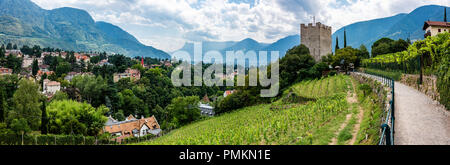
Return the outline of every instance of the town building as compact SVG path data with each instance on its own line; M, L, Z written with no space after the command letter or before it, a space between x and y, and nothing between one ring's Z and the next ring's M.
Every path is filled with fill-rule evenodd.
M14 55L18 57L23 57L23 52L22 54L21 50L6 50L5 55L6 57L10 55Z
M83 54L75 53L74 55L76 59L77 62L81 62L82 61L86 63L90 62L90 57L85 54Z
M102 60L95 65L99 66L110 65L113 65L109 63L107 59L104 59Z
M58 90L59 92L61 88L60 83L55 81L51 81L47 79L46 78L43 82L43 93L47 95L47 96L51 96L55 94Z
M223 97L227 97L227 96L232 94L236 92L236 90L226 90L223 95Z
M205 104L206 103L210 102L210 100L207 94L206 93L202 100Z
M43 60L42 56L41 58L38 58L32 57L25 55L23 59L22 68L32 67L31 66L32 64L35 59L37 60L38 64L38 65L42 65L43 64Z
M204 104L200 103L199 106L200 112L201 110L201 115L208 116L213 116L215 115L214 108L215 107L213 107L208 104Z
M119 142L123 139L129 137L137 137L144 136L148 134L158 135L161 131L160 126L158 122L154 116L149 117L147 118L141 117L141 119L137 119L132 115L128 116L125 121L119 121L109 116L107 121L103 129L103 133L107 132L115 136L115 140Z
M50 66L48 65L39 65L38 67L40 68L38 69L44 72L48 72L50 68Z
M438 34L445 32L450 32L450 23L448 22L430 21L426 21L423 26L423 29L425 32L424 36L425 38L429 36L436 36Z
M169 61L164 61L163 63L165 67L172 67L172 63Z
M83 73L79 72L70 72L63 78L68 81L72 81L72 79L76 76L93 76L94 74L90 72L81 72Z
M13 71L12 69L6 68L1 67L0 70L0 75L11 75Z
M73 78L74 77L79 74L76 72L71 72L67 73L67 75L63 78L66 80L71 81Z
M37 80L40 80L41 76L43 76L45 74L48 76L52 75L54 72L52 71L44 71L40 70L38 71L36 76Z
M300 28L301 38L301 44L302 44L309 48L311 56L316 60L314 61L319 61L323 58L322 57L332 53L332 38L331 40L332 32L332 28L329 26L324 25L319 22L318 22L314 24L310 23L307 25L303 24L302 23Z
M125 78L131 78L132 81L135 81L140 79L140 71L136 69L134 69L129 68L123 73L115 73L114 75L114 79L113 77L114 82L118 82L120 79Z

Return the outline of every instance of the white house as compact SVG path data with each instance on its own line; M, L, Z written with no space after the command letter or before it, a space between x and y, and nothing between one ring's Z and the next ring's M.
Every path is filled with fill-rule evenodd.
M52 95L56 93L58 91L60 91L61 85L60 87L60 83L55 81L51 81L47 79L46 78L43 82L43 93L45 94Z
M201 110L201 115L209 116L213 116L215 115L214 108L215 107L213 107L208 104L201 104L200 102L199 106L200 112Z

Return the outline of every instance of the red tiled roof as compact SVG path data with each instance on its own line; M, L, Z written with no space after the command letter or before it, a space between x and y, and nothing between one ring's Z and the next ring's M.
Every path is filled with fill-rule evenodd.
M140 130L144 124L148 126L151 129L160 129L160 127L156 120L157 119L153 116L151 117L150 117L142 119L138 119L134 121L127 122L119 124L110 125L108 126L104 126L104 132L115 133L119 132L123 135L132 135L132 131L135 130L133 129Z
M427 21L424 23L423 30L425 30L430 26L439 26L446 27L450 27L450 23L448 22L432 21Z
M12 73L12 69L6 68L0 68L0 73L10 73L8 74Z
M45 85L49 86L60 86L60 83L55 81L52 81L48 82L49 83Z

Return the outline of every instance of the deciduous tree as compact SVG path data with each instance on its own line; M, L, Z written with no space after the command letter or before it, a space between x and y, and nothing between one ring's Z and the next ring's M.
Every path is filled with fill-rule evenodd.
M8 112L8 117L9 121L22 118L26 120L31 129L36 130L39 128L41 120L41 111L40 106L41 104L40 99L41 95L39 91L39 85L31 81L26 79L22 79L19 83L19 87L13 96L13 101L14 105L12 110Z

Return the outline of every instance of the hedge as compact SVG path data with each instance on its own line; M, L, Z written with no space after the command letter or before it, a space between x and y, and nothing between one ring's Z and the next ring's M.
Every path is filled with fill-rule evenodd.
M108 137L98 137L78 135L24 135L23 140L23 145L116 145L121 143L115 141ZM0 145L22 145L22 139L21 135L13 134L0 134ZM149 134L138 138L134 137L126 138L122 140L122 144L136 143L142 141L150 140L156 137L154 134Z

